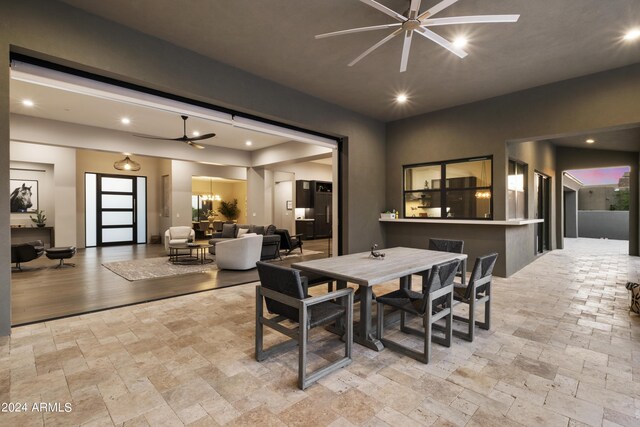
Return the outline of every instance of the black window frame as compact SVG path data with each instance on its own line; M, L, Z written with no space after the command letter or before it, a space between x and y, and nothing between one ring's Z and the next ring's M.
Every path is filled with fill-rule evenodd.
M440 197L440 201L441 213L439 217L429 217L426 219L463 220L484 220L489 221L493 220L494 214L494 188L493 155L486 155L467 158L456 159L434 162L429 162L403 165L402 192L403 196L402 203L402 218L419 220L424 218L407 216L406 207L407 194L429 193L439 193ZM466 190L489 190L491 195L489 208L490 212L489 217L447 217L446 206L447 208L447 191L464 191ZM446 184L447 180L446 173L446 166L450 164L461 163L475 161L486 161L490 161L489 175L491 178L491 186L485 186L464 187L456 188L449 188ZM406 190L407 169L429 166L436 166L440 165L440 182L444 182L446 185L440 185L439 189Z

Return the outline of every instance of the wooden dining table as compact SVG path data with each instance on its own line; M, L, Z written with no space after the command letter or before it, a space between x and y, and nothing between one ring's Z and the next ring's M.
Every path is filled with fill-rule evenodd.
M399 279L399 287L409 288L411 281L411 275L431 269L434 265L456 259L460 260L462 264L462 272L466 271L467 254L462 254L403 247L395 247L378 251L386 255L382 257L373 257L370 252L365 252L294 263L290 267L306 272L318 274L335 280L338 289L346 287L348 282L358 285L360 298L360 319L354 329L354 341L369 348L379 351L385 347L375 336L375 330L372 324L372 317L373 287L391 281ZM465 275L463 274L461 283L465 283Z

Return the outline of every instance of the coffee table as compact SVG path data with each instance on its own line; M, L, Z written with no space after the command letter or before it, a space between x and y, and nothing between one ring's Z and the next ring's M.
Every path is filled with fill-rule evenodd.
M169 244L169 261L174 264L186 265L203 264L213 263L213 259L207 257L208 249L214 245L208 244Z

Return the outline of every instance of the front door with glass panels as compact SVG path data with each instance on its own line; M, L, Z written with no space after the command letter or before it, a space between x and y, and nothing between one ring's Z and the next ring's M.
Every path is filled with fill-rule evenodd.
M86 247L97 246L120 245L139 243L146 243L146 177L125 176L87 173L85 177L86 221Z

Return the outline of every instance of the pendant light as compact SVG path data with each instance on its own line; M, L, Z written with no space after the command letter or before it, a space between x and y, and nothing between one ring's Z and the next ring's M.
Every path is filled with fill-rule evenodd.
M114 162L114 167L116 170L133 171L138 171L141 169L141 165L137 162L133 160L132 161L128 155L125 158L119 161Z
M476 189L475 196L477 199L490 199L491 197L491 192L488 190L479 190L481 189L477 190ZM482 164L480 182L480 186L486 186L486 160L482 160Z

